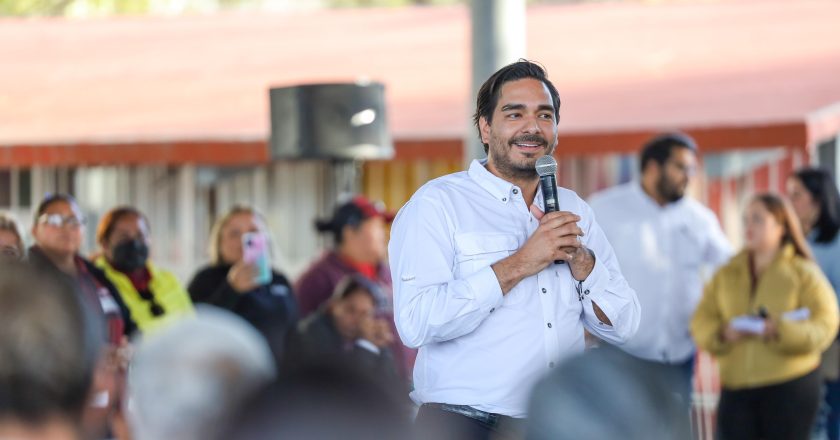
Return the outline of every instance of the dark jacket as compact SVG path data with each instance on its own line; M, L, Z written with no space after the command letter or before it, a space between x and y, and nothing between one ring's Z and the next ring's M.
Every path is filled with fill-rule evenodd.
M355 343L348 343L343 339L335 326L331 316L324 310L320 310L299 323L296 333L289 340L288 364L292 366L330 361L339 362L356 369L376 379L383 379L393 384L399 383L394 357L390 349L384 348L376 353Z
M204 303L232 311L250 323L266 337L275 356L279 359L284 350L285 340L290 330L295 328L298 318L297 304L289 282L282 274L273 271L273 278L269 284L260 286L249 292L240 294L227 282L227 275L232 265L218 265L204 267L194 276L187 289L194 304Z
M297 280L295 286L295 291L300 307L302 318L306 318L323 306L332 295L336 287L343 279L349 275L358 273L356 269L345 263L335 251L330 251L325 253L308 268ZM389 267L385 264L381 264L377 269L376 279L371 280L378 288L374 295L380 297L391 325L392 332L397 335L393 317L393 302L392 281ZM406 381L410 380L413 366L416 355L416 351L404 346L397 337L391 348L398 373Z
M86 271L95 281L99 285L106 289L109 295L119 308L118 316L107 316L100 303L94 302L84 294L78 280L71 276L66 274L56 267L48 257L36 246L32 246L28 253L28 263L46 276L52 277L58 281L70 285L79 296L85 298L84 303L89 306L92 312L104 320L104 324L112 329L114 318L121 319L122 335L131 336L137 329L135 322L131 319L129 311L116 288L107 277L105 273L88 260L78 257L83 264ZM111 335L106 332L106 339L112 343L119 344L119 335Z

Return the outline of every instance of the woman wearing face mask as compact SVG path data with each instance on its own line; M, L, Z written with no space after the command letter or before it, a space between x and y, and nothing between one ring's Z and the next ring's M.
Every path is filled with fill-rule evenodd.
M839 321L837 301L831 286L812 258L797 219L788 205L778 196L765 194L754 197L748 206L745 217L745 248L717 272L707 286L692 321L691 330L698 346L714 355L719 361L722 389L718 410L718 435L721 440L736 439L808 439L820 399L821 380L818 369L822 352L836 336Z
M264 219L256 210L245 206L236 206L219 219L212 228L210 242L211 264L197 271L187 288L194 303L205 303L230 310L247 320L267 338L276 357L281 355L288 331L297 325L297 304L289 283L285 276L270 267L265 268L264 275L258 264L247 259L243 241L243 237L259 237L267 247L270 240Z
M130 207L118 207L105 214L98 225L96 238L101 250L101 255L95 259L95 265L104 271L107 277L115 286L141 332L146 332L166 322L191 313L193 309L189 295L173 274L154 265L149 259L149 226L146 217L137 209Z
M840 289L840 195L833 177L829 171L821 168L805 168L795 172L787 181L787 192L793 208L802 224L804 232L818 264L825 274L837 294ZM826 389L823 409L818 422L818 430L824 430L829 440L840 440L840 343L836 338L832 345L823 355L822 369Z

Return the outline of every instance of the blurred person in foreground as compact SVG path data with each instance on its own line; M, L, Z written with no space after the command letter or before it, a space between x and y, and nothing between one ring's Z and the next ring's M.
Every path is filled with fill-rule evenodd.
M529 409L529 418L526 440L620 439L625 440L681 440L691 438L688 420L680 405L674 405L672 391L681 379L672 375L662 375L657 367L610 346L590 350L561 364L558 368L538 383L533 392Z
M294 330L298 319L297 304L289 282L284 275L270 267L268 277L260 279L260 269L255 262L246 261L243 240L245 234L262 237L266 243L270 243L270 235L263 216L254 209L246 206L236 206L216 221L211 231L210 244L210 264L198 270L187 287L194 304L205 303L232 311L250 323L266 337L277 360L281 359L288 332Z
M130 313L132 319L142 332L147 332L167 322L192 313L193 307L188 293L172 273L156 266L150 260L150 234L148 220L140 211L132 207L124 206L110 210L102 217L97 229L97 240L102 253L93 261L97 267L104 271L107 277L114 285Z
M143 337L137 347L128 376L128 421L135 440L177 439L182 440L203 440L213 437L245 400L274 377L276 369L271 352L263 336L241 318L225 310L199 305L195 315L175 322Z
M24 244L22 232L16 220L10 214L4 213L0 213L0 261L20 261L24 259L26 250Z
M102 344L101 323L89 310L68 284L55 282L53 278L45 277L30 267L14 263L0 267L0 438L23 440L79 440L87 438L82 425L82 415L87 406L93 381L94 366L97 362Z
M793 208L800 221L814 257L831 284L836 294L840 291L840 232L840 195L833 176L828 170L820 168L806 168L795 171L787 180L787 193ZM825 397L822 410L818 419L817 432L824 431L829 440L840 440L840 343L836 337L829 349L823 354L822 371L825 382Z
M393 220L393 214L386 211L382 203L375 203L362 196L356 196L351 199L338 205L330 218L316 220L315 224L317 231L331 235L334 244L332 249L325 252L305 270L295 283L295 290L301 309L301 316L305 317L315 312L330 299L339 283L348 275L360 275L370 280L369 287L375 295L385 301L382 306L388 317L392 332L397 333L393 321L393 299L391 274L386 262L387 254L387 239L386 224ZM415 351L409 349L394 338L391 348L399 375L407 380L416 355Z
M28 251L28 262L43 275L69 285L100 320L104 321L106 330L103 334L105 343L94 376L94 392L85 413L85 428L93 438L106 437L113 417L118 414L122 398L128 337L136 330L136 326L116 289L104 272L80 255L85 220L75 199L67 194L54 194L45 198L36 209L31 233L35 243Z
M291 363L302 363L331 360L352 365L385 382L397 384L397 373L390 347L395 339L389 319L382 312L384 299L377 296L372 281L358 274L348 276L340 282L330 300L314 313L300 323L297 336L291 340L289 355Z
M776 195L762 194L752 198L745 212L745 248L718 271L707 285L691 324L692 333L699 347L708 351L719 361L722 389L717 413L718 435L721 440L778 439L794 440L807 439L820 401L821 380L818 369L821 354L836 336L839 322L837 300L829 283L813 260L797 218L785 201Z
M319 363L297 370L261 391L250 402L243 406L228 428L215 438L219 440L329 439L358 440L380 439L385 440L412 440L412 435L408 408L377 380L353 368L331 363ZM425 437L415 437L419 440Z
M458 439L516 438L523 425L532 386L563 359L584 351L584 328L609 343L622 344L636 332L641 311L635 293L621 275L614 253L588 205L570 189L556 188L560 212L543 213L543 196L535 166L539 157L552 154L557 144L560 96L541 66L524 59L499 69L480 87L474 119L489 158L471 162L470 170L444 176L423 185L400 211L393 225L389 250L394 283L395 316L400 338L407 346L420 348L414 375L413 401L421 405L417 419L418 427L448 426L444 433L436 429L435 437Z
M732 250L713 212L685 194L697 167L697 147L693 139L684 134L675 132L661 135L649 140L639 153L640 179L593 194L589 201L599 223L614 249L623 274L637 294L643 311L638 332L620 349L647 362L662 372L681 378L673 383L686 409L690 406L695 347L689 331L689 323L702 294L705 273L707 278L731 257Z

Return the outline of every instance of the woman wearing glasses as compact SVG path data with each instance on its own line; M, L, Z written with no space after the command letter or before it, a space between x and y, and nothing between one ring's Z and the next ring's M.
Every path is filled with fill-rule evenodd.
M22 234L18 225L14 218L9 215L4 213L0 213L0 261L6 260L11 261L17 261L22 260L25 254L25 248L23 243Z
M73 197L65 194L54 194L44 199L38 207L35 216L31 234L36 244L29 249L29 260L38 269L58 276L70 282L107 325L107 339L111 344L119 345L124 337L129 335L137 328L129 316L128 310L122 302L115 288L102 271L79 255L83 234L84 218L78 205Z
M37 208L32 229L35 245L29 249L29 263L46 276L53 276L60 282L65 282L72 287L104 325L103 334L106 342L95 371L90 401L83 415L86 438L105 438L111 419L119 411L125 364L122 347L127 345L126 337L137 329L114 286L100 269L79 255L83 234L84 218L78 205L73 197L63 194L55 194L44 199Z
M94 260L94 264L103 271L116 288L122 300L126 305L133 320L144 333L178 317L193 313L193 306L188 293L173 274L156 266L149 260L150 248L149 225L146 217L138 210L132 207L122 206L111 210L102 217L97 229L97 241L101 249L101 254Z

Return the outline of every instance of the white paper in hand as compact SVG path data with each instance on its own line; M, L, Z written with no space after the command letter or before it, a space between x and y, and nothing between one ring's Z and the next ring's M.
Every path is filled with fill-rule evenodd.
M743 315L735 318L730 321L730 327L741 332L759 335L764 333L765 327L765 320L756 316Z
M783 319L791 321L802 321L806 320L810 318L810 311L807 307L803 307L798 309L786 312L782 316Z

